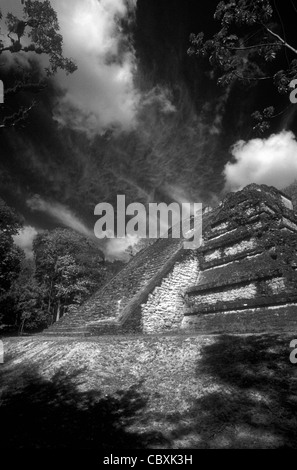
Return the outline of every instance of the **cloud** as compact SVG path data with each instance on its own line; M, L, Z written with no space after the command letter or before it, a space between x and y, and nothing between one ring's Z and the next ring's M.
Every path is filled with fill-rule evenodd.
M172 97L172 92L166 87L162 87L158 85L149 90L145 95L144 93L141 102L141 104L143 107L156 105L162 113L167 114L174 113L177 111L176 107L172 103L173 98Z
M58 73L56 79L57 85L64 89L65 95L57 101L54 112L54 117L60 124L68 126L74 129L87 132L90 136L101 133L108 127L118 127L124 130L129 130L134 127L136 110L139 99L139 95L134 86L133 80L136 69L135 53L128 34L121 25L121 21L128 21L136 6L136 0L53 0L52 3L57 12L64 41L64 54L69 57L73 57L78 66L78 70L73 74L67 77L63 72Z
M70 228L88 237L94 237L93 232L86 227L68 208L61 204L55 203L50 203L41 198L39 195L36 195L26 201L29 208L33 211L38 211L46 213L65 226Z
M38 233L34 227L30 226L25 226L17 235L13 237L16 245L23 249L25 253L28 258L32 258L33 256L33 243L34 239Z
M279 189L284 188L293 182L297 177L297 142L293 133L284 131L280 133L271 135L268 139L253 139L247 142L241 140L232 147L232 154L235 158L235 162L230 162L225 166L224 173L226 180L226 189L231 190L238 190L251 183L265 184L273 186Z
M127 261L129 259L129 255L125 252L129 246L133 246L140 240L136 236L128 235L124 238L119 238L109 239L107 244L106 247L106 258L109 260L119 259L123 261Z
M133 19L137 0L51 0L51 4L57 13L61 33L63 37L63 51L65 56L73 58L79 68L75 73L67 76L64 72L60 71L55 75L55 83L59 91L56 101L53 114L54 119L63 126L80 131L86 132L90 137L102 133L110 127L126 131L133 129L136 123L136 114L140 96L134 84L134 78L137 68L135 54L128 25ZM32 69L33 62L38 62L42 68L48 66L48 58L44 55L37 56L33 53L20 53L16 54L4 54L5 68L11 68L21 67L27 70ZM22 9L21 2L12 2L8 0L1 0L1 10L4 16L10 11L18 17L22 17ZM23 44L29 44L28 36L24 36L22 40ZM10 40L6 40L6 44L10 44Z
M232 87L232 85L229 85L225 90L225 92L218 98L217 103L214 110L214 114L215 116L212 124L210 127L209 131L211 135L219 135L222 131L222 124L223 120L226 110L227 103L231 93Z

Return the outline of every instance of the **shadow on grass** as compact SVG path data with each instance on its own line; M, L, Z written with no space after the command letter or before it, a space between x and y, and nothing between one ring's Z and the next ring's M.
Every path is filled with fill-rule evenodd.
M214 344L205 346L202 352L202 357L197 366L196 373L198 378L203 376L205 385L202 397L191 403L191 409L183 419L184 424L177 425L175 435L179 437L195 433L197 437L197 447L250 448L297 448L297 366L290 363L289 358L291 350L289 346L290 339L283 336L273 335L262 335L241 337L237 336L220 336Z
M79 376L82 371L77 371L74 375L70 376L60 372L55 374L50 381L43 378L33 367L22 368L21 372L12 374L0 368L0 412L1 434L0 448L71 448L122 449L144 448L162 444L164 440L161 433L145 433L141 434L129 432L127 427L137 421L139 415L146 406L147 398L141 392L141 383L131 387L128 391L118 391L112 396L103 395L97 391L80 391L78 387Z

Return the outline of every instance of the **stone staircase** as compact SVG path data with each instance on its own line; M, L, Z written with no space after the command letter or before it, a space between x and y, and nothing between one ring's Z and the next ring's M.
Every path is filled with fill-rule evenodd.
M156 242L140 252L115 276L102 288L97 292L74 313L64 316L57 322L45 331L41 334L49 336L83 336L103 334L115 334L125 326L125 320L128 320L129 313L147 294L166 274L182 251L182 240L171 238L169 239L158 239ZM139 325L134 324L129 326L129 331L134 332L139 331Z

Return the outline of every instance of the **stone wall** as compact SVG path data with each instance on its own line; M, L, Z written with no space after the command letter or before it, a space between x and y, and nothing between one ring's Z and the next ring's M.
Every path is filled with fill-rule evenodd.
M205 254L205 262L207 262L224 258L230 257L248 251L252 250L256 247L256 243L255 239L251 238L252 239L242 241L226 247L210 251L210 252Z
M214 216L204 235L204 245L198 251L201 273L198 283L187 290L185 298L184 317L182 324L183 329L199 329L203 332L208 324L210 330L218 329L227 330L221 325L237 325L239 331L248 331L260 322L270 318L275 326L279 315L286 313L286 306L295 307L289 312L296 312L297 296L296 256L297 244L297 222L291 207L290 201L272 188L252 185L242 191L229 195ZM263 320L254 320L258 313ZM238 324L242 318L242 326Z

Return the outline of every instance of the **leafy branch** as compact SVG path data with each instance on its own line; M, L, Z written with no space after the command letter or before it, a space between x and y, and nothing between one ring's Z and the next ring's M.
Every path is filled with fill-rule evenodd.
M64 70L67 74L71 74L78 68L72 59L63 57L63 38L59 31L59 26L57 14L51 5L49 0L40 1L36 0L22 0L23 10L23 17L19 18L11 13L7 13L5 21L6 41L0 39L0 55L11 54L29 54L30 72L23 75L22 79L17 79L13 86L5 90L5 99L22 92L38 93L42 91L46 88L46 79L54 75L59 69ZM6 116L3 108L2 113L0 128L11 127L15 127L20 124L23 125L35 103L34 99L28 107L22 107L14 113ZM42 78L36 78L36 69L34 74L33 66L32 53L36 56L47 56L48 64L44 69L44 73ZM0 10L0 20L4 19ZM0 65L5 65L5 62Z
M271 80L279 93L284 94L289 93L291 81L297 77L297 49L287 41L282 20L275 4L275 8L283 31L283 36L277 32L278 23L274 17L274 11L269 0L229 0L219 2L213 18L220 23L220 30L210 39L205 40L203 32L189 35L191 44L187 54L209 59L210 66L218 73L218 84L225 87L230 87L237 82L247 85L254 85L260 81ZM253 116L257 122L254 129L263 132L269 128L269 120L283 113L275 113L273 107L271 106L261 112L257 111ZM284 50L289 51L291 57L288 61L288 68L284 70L275 70L273 74L266 74L266 64L274 62Z

